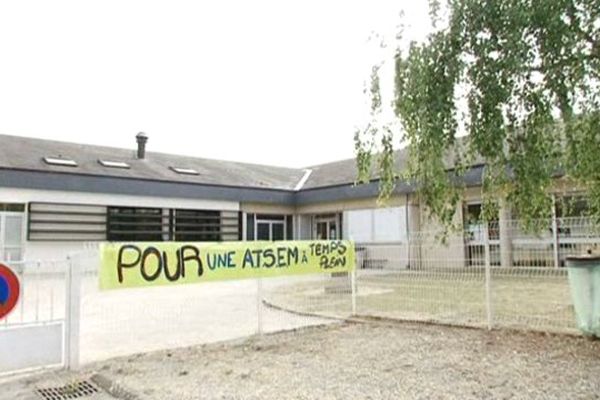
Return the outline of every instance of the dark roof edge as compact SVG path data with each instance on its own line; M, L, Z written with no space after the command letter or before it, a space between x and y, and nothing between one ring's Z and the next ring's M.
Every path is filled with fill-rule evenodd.
M162 197L175 198L184 198L241 202L259 202L294 205L294 192L291 191L259 188L231 187L180 182L171 182L130 178L81 174L45 172L28 170L0 169L0 187L9 187L27 189L58 190L67 191Z
M376 180L366 184L356 185L352 184L323 187L297 192L295 198L295 204L298 206L343 200L355 200L378 197L379 193L379 182ZM393 194L406 194L414 192L414 187L406 183L402 182L397 184Z
M339 185L306 189L296 193L295 200L295 204L299 206L323 202L327 202L343 200L355 200L369 198L378 197L379 193L379 180L375 179L366 184L355 185L351 184ZM462 175L459 179L460 183L468 187L472 187L480 185L482 180L484 165L479 165L471 168ZM396 195L408 194L416 192L416 185L409 182L398 181L393 193Z
M250 189L288 193L293 192L293 190L289 189L267 187L249 186L242 186L207 183L200 183L179 181L175 181L156 179L107 175L60 171L49 171L29 169L0 167L0 172L4 170L7 171L30 172L44 174L68 176L90 177L114 179L138 181L144 181L158 183L168 183L188 185L194 185L219 188L242 189Z
M0 168L0 187L12 187L28 189L62 190L66 191L134 195L215 200L242 202L255 202L288 205L303 205L344 200L352 200L377 197L379 193L379 179L374 179L370 183L357 185L352 183L305 189L298 191L281 189L229 186L143 179L58 172L49 172ZM460 180L467 186L475 186L481 183L483 167L470 168ZM407 194L415 191L415 185L405 182L398 182L393 194Z

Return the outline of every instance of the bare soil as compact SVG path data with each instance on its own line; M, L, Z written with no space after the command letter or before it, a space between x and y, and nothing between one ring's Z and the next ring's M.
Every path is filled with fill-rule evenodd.
M600 399L600 342L574 336L458 328L421 324L375 322L366 324L338 324L252 338L247 340L162 351L111 360L91 365L78 375L99 374L140 399L364 399ZM26 384L35 388L36 381L30 378ZM3 393L10 393L10 384L3 387Z

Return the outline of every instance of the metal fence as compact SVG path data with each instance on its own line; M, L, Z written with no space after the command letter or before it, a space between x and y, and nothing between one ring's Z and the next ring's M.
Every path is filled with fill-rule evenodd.
M571 221L569 234L553 235L556 230L529 235L514 223L498 226L499 235L493 226L473 227L454 233L440 243L439 232L412 232L408 242L356 243L357 267L354 273L306 275L108 291L98 291L99 253L94 245L62 262L27 262L18 270L25 291L16 312L0 324L0 335L15 328L59 323L61 335L61 365L75 367L92 362L139 353L243 338L253 335L341 322L351 317L364 319L381 318L406 321L418 321L487 328L512 328L553 332L576 332L566 268L562 267L565 254L583 251L584 246L600 243L600 236L595 235L591 227ZM47 333L50 340L55 340L55 333Z
M525 231L518 221L484 224L472 224L462 231L443 236L441 231L412 232L408 242L356 243L357 270L353 279L348 278L346 284L353 308L349 309L340 292L329 290L336 278L317 286L295 285L267 293L270 302L292 311L345 318L349 316L386 318L407 321L421 321L463 326L493 328L510 328L551 332L577 333L565 261L566 256L585 253L588 248L600 245L600 237L596 226L587 218L568 218L552 221L538 221L541 228L533 233Z

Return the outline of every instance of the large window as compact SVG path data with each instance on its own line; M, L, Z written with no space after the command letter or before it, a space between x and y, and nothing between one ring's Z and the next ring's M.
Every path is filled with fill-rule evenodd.
M353 240L360 243L371 242L407 242L407 236L406 226L407 212L406 207L391 207L372 209L351 210L346 212L347 218L347 227L346 231L349 239Z
M240 240L240 214L236 211L174 209L151 207L110 206L33 202L29 204L28 239L34 241L170 241L227 241Z
M108 240L115 241L164 241L168 240L177 241L211 241L238 240L239 228L238 214L234 212L224 212L216 210L201 210L173 209L165 210L158 208L125 208L109 207L108 222Z
M188 210L175 210L174 240L181 241L220 241L222 224L220 211ZM238 222L232 221L236 227Z
M0 203L0 261L20 261L23 259L24 226L24 214L25 204Z

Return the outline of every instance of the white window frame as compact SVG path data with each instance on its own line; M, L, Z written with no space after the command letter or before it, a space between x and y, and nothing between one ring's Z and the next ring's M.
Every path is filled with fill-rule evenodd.
M26 222L27 220L25 212L0 211L0 261L15 261L19 262L23 261L24 257L25 244L26 238ZM6 241L6 220L8 216L13 216L20 217L21 221L21 233L20 244L16 246L14 245L5 245ZM10 260L6 258L6 250L15 250L15 249L20 251L21 259L15 260Z

